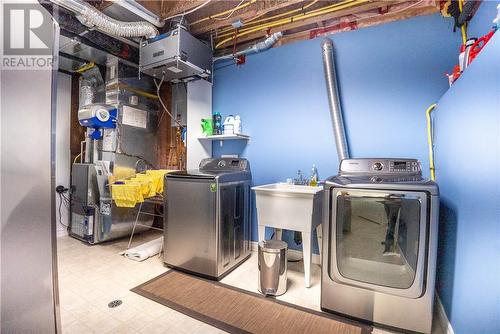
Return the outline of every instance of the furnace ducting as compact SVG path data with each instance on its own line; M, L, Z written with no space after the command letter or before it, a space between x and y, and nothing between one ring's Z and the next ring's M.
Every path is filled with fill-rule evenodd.
M157 28L152 24L148 22L127 22L119 21L108 16L98 10L86 2L79 0L50 0L55 4L74 12L79 20L85 25L92 28L94 27L103 32L110 35L128 38L135 37L142 37L151 38L157 36L159 33Z

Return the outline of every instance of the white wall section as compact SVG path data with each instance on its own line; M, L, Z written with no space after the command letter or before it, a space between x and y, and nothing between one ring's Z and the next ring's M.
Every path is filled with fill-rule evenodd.
M209 82L201 79L196 81L189 82L187 85L187 169L197 169L201 160L204 158L210 158L212 155L212 141L201 141L197 138L202 137L201 118L212 118L212 84Z

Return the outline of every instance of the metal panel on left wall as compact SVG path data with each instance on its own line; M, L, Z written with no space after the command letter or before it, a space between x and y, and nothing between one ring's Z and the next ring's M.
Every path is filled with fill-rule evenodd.
M57 58L52 56L52 65L48 62L40 69L27 68L26 63L14 65L3 62L0 76L1 92L1 239L1 333L60 333L60 328L57 277L55 203L54 179L55 149L55 117L57 70ZM39 49L30 49L31 44L27 44L23 49L24 55L8 55L8 59L33 58L50 58L58 48L59 27L55 25L46 11L37 1L29 3L3 3L1 17L6 18L15 6L24 6L15 9L31 13L24 18L43 16L43 27L47 34L41 37L46 47L42 56ZM31 25L26 22L26 26L10 24L10 38L16 30L20 31L14 38L21 40L26 36L32 35L22 33ZM4 34L3 38L9 38L9 34ZM4 48L2 56L7 53Z

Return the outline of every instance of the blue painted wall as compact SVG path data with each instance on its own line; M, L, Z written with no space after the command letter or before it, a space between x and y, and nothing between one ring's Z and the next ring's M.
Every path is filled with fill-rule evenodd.
M500 35L497 33L476 59L438 103L435 113L435 148L437 181L440 186L441 200L441 210L438 267L438 292L455 333L500 333L500 158L499 154L500 134ZM469 36L482 36L491 28L491 21L495 15L497 2L484 2L469 26Z
M438 100L449 87L444 72L451 70L455 62L460 40L458 32L453 34L452 20L446 20L436 14L333 35L339 82L350 150L353 157L413 157L422 160L426 172L428 164L426 139L425 110L429 104ZM247 57L247 63L240 67L220 65L215 72L213 96L213 111L218 111L223 115L240 114L243 121L243 132L252 136L247 147L243 141L225 143L223 149L215 142L213 148L214 156L225 154L238 154L250 160L253 174L253 184L258 185L282 181L295 176L299 168L309 177L312 164L316 163L321 179L337 174L338 163L328 106L320 47L321 38L291 44ZM257 239L256 215L254 209L253 240ZM290 233L283 237L294 247Z

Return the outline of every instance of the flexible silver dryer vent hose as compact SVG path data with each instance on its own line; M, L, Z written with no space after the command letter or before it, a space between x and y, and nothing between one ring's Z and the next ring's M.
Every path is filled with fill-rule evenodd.
M51 0L51 2L75 13L78 19L85 25L89 27L94 27L103 32L110 35L128 38L133 37L142 37L151 38L157 36L159 33L156 27L152 24L148 22L125 22L114 19L106 15L84 1L78 0Z
M276 32L267 38L263 41L256 43L252 46L248 48L235 53L223 56L213 58L214 62L219 60L236 58L236 57L244 55L248 55L254 53L258 53L269 49L283 36L283 32Z
M324 70L331 117L339 162L349 158L349 154L341 108L339 92L338 88L335 64L333 50L333 43L331 39L326 38L321 42Z
M234 56L244 55L252 53L257 53L263 51L264 51L270 48L283 36L283 32L276 32L264 40L255 44L251 47L247 49L237 52Z

